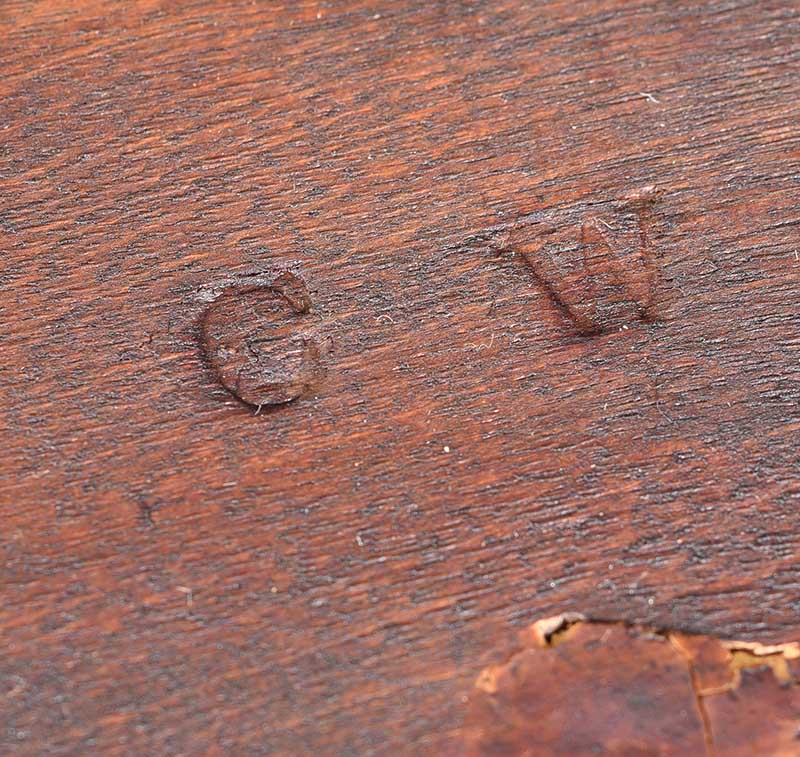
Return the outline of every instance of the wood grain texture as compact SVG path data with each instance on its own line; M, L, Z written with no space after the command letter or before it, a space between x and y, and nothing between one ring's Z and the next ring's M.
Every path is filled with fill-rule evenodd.
M458 736L471 683L483 667L502 658L509 629L562 610L736 638L786 642L800 635L800 462L800 9L794 0L673 3L665 0L301 2L9 1L0 6L0 403L3 585L0 738L3 753L199 753L350 754L435 752ZM324 382L296 401L256 414L221 386L201 347L204 294L238 277L285 269L301 275L329 344ZM623 199L650 186L660 192L647 231L654 269L651 318L626 317L625 298L604 294L614 313L600 333L584 336L555 300L513 236L539 216L556 220L555 250L571 251L584 224L611 223ZM603 279L612 253L626 260L628 219L607 237L590 291L626 291Z

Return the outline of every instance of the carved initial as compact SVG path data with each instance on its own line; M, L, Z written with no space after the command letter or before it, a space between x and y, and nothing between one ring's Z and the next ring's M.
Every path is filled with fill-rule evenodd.
M649 245L650 209L656 195L651 190L647 190L630 199L619 213L612 217L613 225L596 215L580 218L553 213L512 229L508 245L522 255L540 282L581 333L590 334L606 331L636 319L649 320L653 318L655 274L653 258Z

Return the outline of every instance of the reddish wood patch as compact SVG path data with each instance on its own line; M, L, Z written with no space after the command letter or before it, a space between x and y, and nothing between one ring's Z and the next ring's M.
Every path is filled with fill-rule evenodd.
M800 688L788 665L800 658L800 645L769 646L720 641L714 638L661 631L623 624L557 617L535 623L522 637L524 645L505 664L485 669L477 679L465 731L468 740L456 751L474 755L694 755L729 757L741 755L797 755L800 742Z

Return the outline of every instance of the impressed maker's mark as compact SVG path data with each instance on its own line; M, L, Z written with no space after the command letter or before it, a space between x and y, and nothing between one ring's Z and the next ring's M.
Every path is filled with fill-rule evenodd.
M596 209L547 210L529 215L511 227L505 247L522 256L553 299L581 333L594 334L611 330L637 319L647 321L654 319L655 262L649 239L652 210L657 194L651 186L615 205Z
M277 275L249 276L224 286L209 305L201 319L201 339L206 356L220 383L233 395L242 401L258 408L290 402L313 388L322 376L321 358L325 351L326 341L322 335L319 320L313 312L306 285L301 277L290 271L284 271Z

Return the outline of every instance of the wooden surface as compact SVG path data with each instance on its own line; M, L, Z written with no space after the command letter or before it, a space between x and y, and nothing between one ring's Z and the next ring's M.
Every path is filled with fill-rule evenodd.
M755 643L724 642L711 637L685 634L615 622L588 622L579 615L568 620L561 616L540 620L521 633L519 648L505 663L485 669L476 681L462 744L471 756L552 754L591 757L595 755L707 755L711 757L795 757L798 753L798 723L800 719L800 680L797 676L800 644L766 646Z
M560 610L770 643L800 637L800 314L800 8L795 0L520 2L216 2L6 1L0 7L0 391L2 555L0 742L4 754L367 754L436 752L458 741L471 686L482 668L502 661L517 629ZM274 281L287 271L307 289L318 349L310 367L289 347L248 352L247 396L237 400L225 387L225 369L246 354L209 353L209 309L217 308L235 351L267 328L293 334L296 307L276 314ZM304 390L294 402L258 408L275 380ZM261 282L248 308L218 303Z

